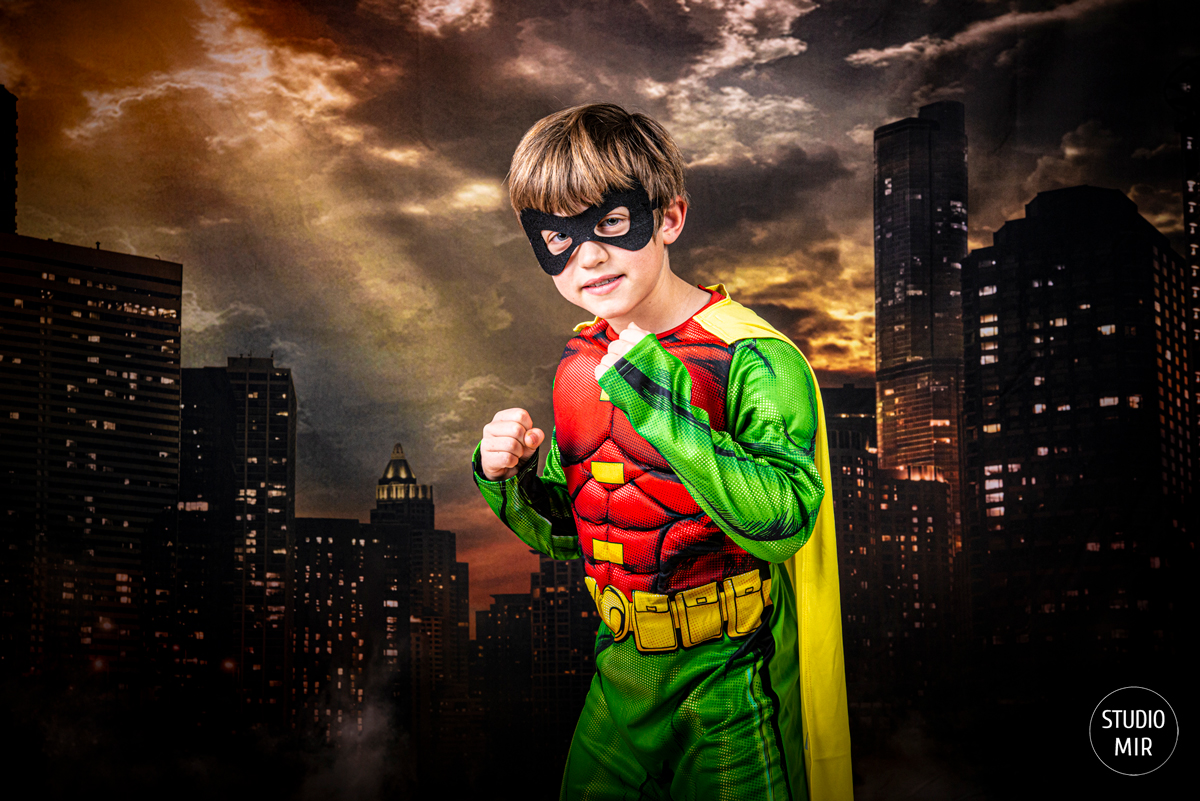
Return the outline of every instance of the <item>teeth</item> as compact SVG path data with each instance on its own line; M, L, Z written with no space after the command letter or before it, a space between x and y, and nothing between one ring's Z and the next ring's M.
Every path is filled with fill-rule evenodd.
M608 284L616 280L620 276L616 276L599 282L588 285L588 288L593 288L603 286Z

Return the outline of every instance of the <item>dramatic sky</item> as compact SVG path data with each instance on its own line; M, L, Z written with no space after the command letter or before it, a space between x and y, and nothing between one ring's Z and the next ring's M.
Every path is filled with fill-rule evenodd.
M670 261L691 282L722 282L801 345L825 385L869 381L873 369L872 130L942 98L965 102L970 150L970 240L976 248L1039 191L1084 183L1124 190L1154 224L1179 242L1179 141L1160 90L1171 69L1200 53L1184 0L828 0L652 0L594 3L563 0L259 0L0 0L0 82L20 98L18 233L178 261L184 265L184 366L219 365L235 354L269 355L293 370L300 406L298 514L365 518L393 443L402 442L420 482L435 484L439 527L458 531L460 558L471 562L472 606L485 607L492 592L525 590L537 560L496 524L470 484L468 460L483 425L497 409L524 405L548 429L550 380L573 323L591 317L565 303L540 271L508 206L504 180L511 152L525 129L550 111L582 102L611 101L655 116L673 133L688 160L692 209Z

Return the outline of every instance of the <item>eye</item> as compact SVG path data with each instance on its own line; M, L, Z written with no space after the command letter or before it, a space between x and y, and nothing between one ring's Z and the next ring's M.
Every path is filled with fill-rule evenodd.
M628 209L623 206L615 209L596 225L595 231L597 235L609 237L621 236L628 232L630 225Z
M565 251L571 245L571 238L562 233L547 230L543 230L541 233L547 248L553 255L557 255Z

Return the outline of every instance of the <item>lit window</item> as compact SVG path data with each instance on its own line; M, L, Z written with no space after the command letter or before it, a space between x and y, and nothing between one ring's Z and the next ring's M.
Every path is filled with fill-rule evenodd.
M1045 456L1049 455L1049 448L1044 446L1037 447L1037 456Z
M990 493L985 495L985 503L1002 503L1004 499L1004 492L999 492L997 493Z
M1038 403L1033 405L1033 412L1036 414L1040 414L1044 412L1046 408L1046 404L1042 403Z
M930 419L930 427L946 427L950 426L950 420L946 419Z
M995 464L993 465L986 465L984 468L984 475L990 475L999 474L1003 473L1003 464Z
M1045 376L1035 376L1033 380L1034 386L1040 386L1045 384Z
M1100 542L1088 542L1086 545L1086 550L1089 551L1098 552L1100 549Z
M1001 429L1001 423L992 423L990 424L984 424L983 429L984 433L998 433Z
M1066 318L1060 317L1051 320L1050 325L1054 327L1064 327L1068 325L1068 322Z
M1108 324L1104 325L1098 326L1098 330L1100 334L1105 335L1110 335L1114 334L1116 330L1116 326L1113 324Z
M979 296L986 296L996 294L998 288L994 285L988 285L980 288L978 292Z
M1139 408L1142 400L1142 395L1133 395L1128 397L1128 403L1131 408Z
M998 342L994 341L986 341L981 343L981 350L986 351L993 351L998 349Z
M1099 404L1101 407L1110 406L1114 406L1119 404L1119 397L1113 396L1108 396L1100 398Z
M1031 282L1031 286L1034 288L1040 288L1042 285L1042 281L1039 279L1033 279Z
M1003 486L1003 479L987 479L985 482L985 490L992 490L1001 489Z
M1004 515L1004 506L989 507L986 512L986 516L991 517L998 517Z
M1071 405L1068 403L1062 404L1057 407L1057 411L1068 411L1071 409Z
M993 364L997 362L997 354L985 354L980 356L980 361L981 365Z
M980 328L980 337L990 337L997 336L999 332L998 330L998 326L984 326Z

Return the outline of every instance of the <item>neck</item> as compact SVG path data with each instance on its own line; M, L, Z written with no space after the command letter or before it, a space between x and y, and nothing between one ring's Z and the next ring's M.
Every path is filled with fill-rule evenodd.
M669 266L668 255L664 249L664 263L655 288L641 304L628 315L617 318L608 318L609 325L618 333L633 323L646 330L658 334L676 328L705 306L711 297L710 293L685 281L673 273Z

